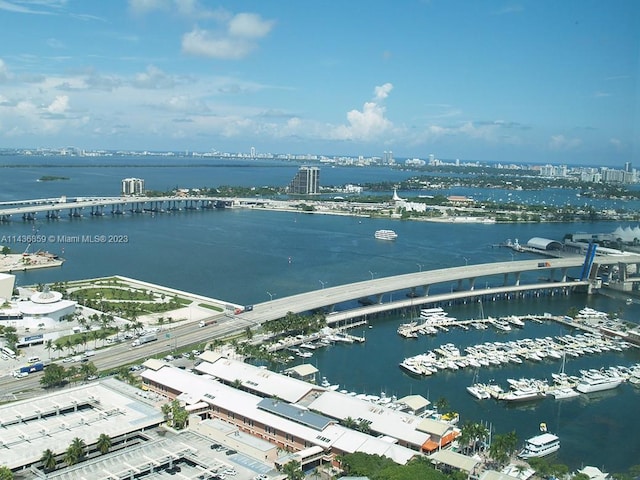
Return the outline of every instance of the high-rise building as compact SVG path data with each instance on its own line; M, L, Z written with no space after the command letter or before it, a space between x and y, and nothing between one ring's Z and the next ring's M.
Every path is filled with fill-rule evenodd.
M122 180L122 195L128 196L135 195L143 195L145 191L144 184L144 180L137 178L126 178Z
M251 147L250 152L250 156L253 160L256 156L256 151L255 147Z
M297 173L289 185L288 190L290 194L311 195L319 194L319 180L320 170L318 167L302 166Z
M632 166L631 162L625 162L624 171L628 173L632 173Z

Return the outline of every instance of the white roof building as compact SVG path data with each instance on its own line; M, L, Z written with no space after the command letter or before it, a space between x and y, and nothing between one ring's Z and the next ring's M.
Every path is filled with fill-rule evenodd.
M319 446L326 450L331 448L335 451L376 453L387 456L403 464L418 453L417 451L392 443L396 441L387 437L378 438L338 425L334 419L315 413L311 409L282 399L289 396L297 397L302 390L311 391L318 387L308 384L304 390L299 383L305 383L279 374L221 357L216 363L217 367L229 367L230 371L236 374L245 374L242 378L243 389L246 382L252 382L256 380L262 390L278 392L268 398L238 389L207 376L194 374L168 365L155 370L147 369L140 375L148 386L156 385L188 404L209 403L212 412L226 412L223 417L231 421L243 419L242 425L266 425L280 438L284 436L296 437L309 446ZM264 376L253 377L236 364L245 365L262 372ZM203 372L219 372L212 364L202 363L197 368ZM299 393L290 396L284 389L289 384ZM235 378L232 373L228 378Z
M230 384L240 381L243 388L257 393L262 396L277 397L291 403L297 402L314 390L324 391L324 389L312 384L284 375L280 374L239 361L227 358L221 358L213 363L203 362L197 366L196 370L214 377L225 383Z

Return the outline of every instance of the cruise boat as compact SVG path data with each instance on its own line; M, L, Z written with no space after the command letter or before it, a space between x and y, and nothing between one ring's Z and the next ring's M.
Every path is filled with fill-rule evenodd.
M376 239L385 240L395 240L398 236L396 232L392 230L386 229L380 229L375 232L374 236Z
M622 383L623 379L622 377L609 376L607 375L591 373L592 374L583 375L580 379L576 387L576 390L581 393L590 393L613 389L618 387Z
M526 440L524 447L518 455L519 458L526 459L547 456L559 450L560 446L559 438L557 436L550 433L543 433L541 434Z

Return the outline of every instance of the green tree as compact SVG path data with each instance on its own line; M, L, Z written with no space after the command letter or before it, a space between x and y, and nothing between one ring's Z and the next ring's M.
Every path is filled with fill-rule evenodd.
M305 476L303 471L302 471L300 462L294 460L285 464L282 469L282 473L283 473L287 476L287 480L302 480Z
M46 449L43 453L40 459L43 469L47 472L51 472L56 468L57 462L56 456L54 452L50 449Z
M14 478L13 472L7 467L5 466L0 466L0 480L13 480Z
M52 339L48 339L45 343L45 347L44 347L48 352L48 356L50 360L51 357L51 351L54 347L54 344Z
M96 445L97 449L102 453L100 454L104 454L108 452L112 444L111 439L108 435L103 433L98 438Z
M70 444L65 452L64 461L70 466L75 464L84 459L86 446L85 442L79 437L75 437Z
M40 379L39 382L43 387L48 388L56 386L60 386L64 384L67 378L67 374L63 366L53 363L44 368L43 374Z

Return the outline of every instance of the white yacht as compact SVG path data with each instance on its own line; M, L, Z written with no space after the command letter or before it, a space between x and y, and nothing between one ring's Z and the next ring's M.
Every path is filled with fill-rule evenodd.
M473 396L479 400L492 398L484 385L477 383L466 387L467 391Z
M533 437L525 441L525 445L522 451L518 455L519 458L526 459L537 457L544 457L559 450L560 446L559 438L551 433L545 433Z
M581 393L590 393L613 389L617 387L622 383L623 379L622 377L617 377L600 374L592 373L590 374L582 375L576 387L576 390Z
M395 240L398 236L396 232L392 230L386 229L380 229L375 232L374 236L376 239L385 240Z

